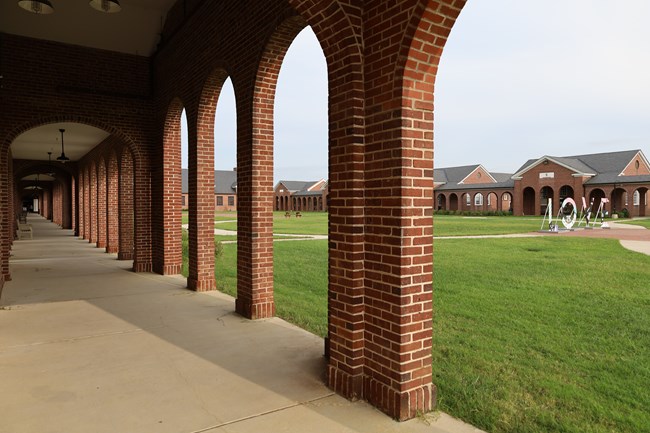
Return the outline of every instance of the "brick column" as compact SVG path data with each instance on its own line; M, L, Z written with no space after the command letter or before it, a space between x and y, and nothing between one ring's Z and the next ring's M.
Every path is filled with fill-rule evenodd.
M97 235L97 248L105 248L107 241L107 190L106 167L105 158L100 158L97 168L97 222L98 226Z
M117 160L115 153L111 153L108 161L107 170L107 238L106 253L117 253L119 250L119 175Z
M119 175L119 195L118 199L119 219L119 239L118 260L134 260L134 202L133 187L134 183L133 162L132 157L128 149L124 149L120 158Z
M90 198L89 202L90 218L90 232L89 243L96 243L98 238L99 233L98 228L98 188L97 171L95 162L92 162L90 166Z
M214 114L210 123L209 119L202 118L202 123L198 125L197 116L188 111L188 174L189 210L189 274L187 280L188 289L199 291L207 291L217 289L214 274L214 220L215 204L214 181L214 141L207 136L212 136L214 118Z

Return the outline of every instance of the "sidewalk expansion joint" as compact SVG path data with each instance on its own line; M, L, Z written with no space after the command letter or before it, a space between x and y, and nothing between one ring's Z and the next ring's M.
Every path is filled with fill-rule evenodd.
M332 392L325 395L308 400L292 404L274 409L255 414L226 422L201 429L193 431L189 433L203 433L218 429L226 426L235 424L267 415L274 413L281 412L285 410L297 407L302 406L328 398L336 394Z

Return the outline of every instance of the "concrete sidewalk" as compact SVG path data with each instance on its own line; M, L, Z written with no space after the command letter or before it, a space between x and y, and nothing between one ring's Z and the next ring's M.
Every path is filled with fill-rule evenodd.
M480 431L441 413L399 424L363 402L350 402L332 393L324 384L323 340L279 319L250 321L234 314L234 299L220 293L196 293L186 290L184 278L129 272L131 262L123 262L37 216L29 217L34 227L34 240L15 241L10 264L13 280L5 285L0 305L0 378L3 392L0 398L0 432L130 433L267 432L390 432L467 433Z

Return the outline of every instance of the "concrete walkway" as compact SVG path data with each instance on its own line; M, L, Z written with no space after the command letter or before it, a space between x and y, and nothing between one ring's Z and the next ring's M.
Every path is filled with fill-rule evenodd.
M398 424L363 402L350 402L336 395L323 385L323 340L278 318L253 322L234 314L234 299L220 293L195 293L184 289L185 279L129 272L131 262L123 262L37 216L29 216L34 229L34 240L15 241L10 264L13 280L4 286L0 307L0 433L91 433L308 432L380 432L477 433L476 429L441 413Z

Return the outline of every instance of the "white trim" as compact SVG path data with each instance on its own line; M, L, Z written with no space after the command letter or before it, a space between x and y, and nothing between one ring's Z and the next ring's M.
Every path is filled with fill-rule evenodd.
M582 176L595 176L595 174L587 173L583 173L574 168L554 159L553 157L547 156L543 156L536 161L517 173L513 174L512 178L514 179L517 177L521 178L525 173L536 167L546 161L552 162L558 165L574 172L574 177L575 175Z
M491 175L489 171L482 166L482 164L479 164L475 169L471 171L468 175L459 182L458 183L459 185L464 184L465 180L468 178L479 169L483 169L483 170L489 177L492 181L494 183L498 183L496 179ZM486 182L481 182L484 183L488 183Z
M639 155L641 160L642 159L646 165L646 167L650 168L650 164L641 150L639 150L634 156L627 164L624 168L623 171L617 176L624 176L624 173L627 169Z

